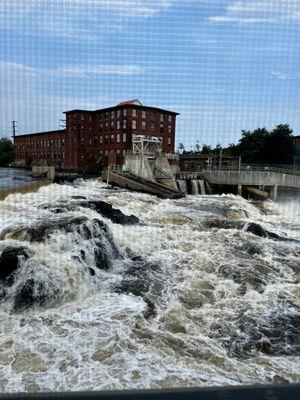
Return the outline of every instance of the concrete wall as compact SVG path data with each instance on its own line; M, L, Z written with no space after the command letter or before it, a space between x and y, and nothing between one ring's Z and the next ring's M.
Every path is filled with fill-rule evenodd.
M125 159L125 170L132 173L133 174L149 180L155 182L155 179L148 160L146 156L140 155L127 155Z
M54 180L55 176L55 167L49 166L33 166L32 169L32 176L36 178L42 177L45 174L47 174L47 179L52 180Z
M155 158L153 167L155 180L159 183L169 187L174 190L178 190L177 184L171 168L167 158L163 155L160 155Z
M208 180L210 182L214 184L233 185L238 185L269 186L274 186L276 185L286 187L300 188L300 176L289 174L285 174L277 172L265 171L202 171L203 176L205 176Z

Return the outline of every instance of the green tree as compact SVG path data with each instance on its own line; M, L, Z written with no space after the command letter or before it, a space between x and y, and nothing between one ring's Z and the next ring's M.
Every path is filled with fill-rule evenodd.
M0 138L0 167L5 167L9 165L14 159L14 147L12 141L6 138L2 138L1 140Z
M258 128L253 131L248 131L242 130L242 137L239 142L239 151L242 158L242 162L252 164L256 163L261 164L268 162L266 159L267 153L267 146L270 135L266 128Z
M201 153L204 155L211 155L213 152L212 147L209 145L203 144L202 146Z
M293 141L293 131L288 124L280 124L274 128L269 137L267 143L266 156L268 163L273 164L292 164L294 160L295 151L295 147Z
M185 147L183 143L179 143L178 148L178 152L185 153L186 149L185 151Z

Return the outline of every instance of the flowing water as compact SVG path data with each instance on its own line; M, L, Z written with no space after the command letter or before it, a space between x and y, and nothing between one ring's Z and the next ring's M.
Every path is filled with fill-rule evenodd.
M0 203L0 254L8 246L23 246L29 257L19 257L20 264L13 281L3 287L0 304L0 392L91 390L140 388L153 388L295 382L300 379L300 288L299 281L300 233L299 204L252 203L237 196L190 196L177 200L163 200L149 195L110 188L100 181L95 180L63 185L54 184L41 188L37 193L13 194ZM90 200L103 200L124 213L136 215L141 223L134 225L121 225L101 216L96 210L80 205L84 198ZM257 236L247 230L253 221L265 232L273 232L273 236ZM22 308L24 295L29 296L29 306ZM34 287L33 292L28 289L30 283Z
M32 178L30 170L19 169L9 168L0 168L0 191L4 189L7 189L19 187L25 184L36 181L36 179Z

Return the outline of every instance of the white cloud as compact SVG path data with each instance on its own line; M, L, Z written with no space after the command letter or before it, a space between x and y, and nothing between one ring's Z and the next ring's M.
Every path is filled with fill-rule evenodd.
M1 25L9 29L19 30L23 32L33 32L38 35L48 35L85 41L92 41L101 40L103 35L121 30L127 22L148 19L168 9L174 0L61 0L26 0L25 2L18 0L0 0L0 19Z
M92 75L132 75L144 73L144 69L137 65L132 64L100 65L80 64L82 65L65 65L51 69L45 69L29 67L23 64L11 62L0 61L0 76L2 81L7 82L8 76L14 79L28 77L49 77L53 76L58 77L69 77L86 78Z
M118 75L130 75L139 74L143 73L143 69L136 65L132 65L79 65L63 66L53 70L50 70L50 73L58 76L73 77L83 78L87 77L91 75L105 74Z
M300 21L300 4L299 0L243 0L239 1L233 1L227 6L224 14L222 15L211 16L209 19L214 22L220 23L225 22L234 22L246 24L257 23L271 23L283 21Z
M297 75L288 74L277 71L272 71L271 74L276 78L280 80L294 80L298 78L299 76L299 74Z

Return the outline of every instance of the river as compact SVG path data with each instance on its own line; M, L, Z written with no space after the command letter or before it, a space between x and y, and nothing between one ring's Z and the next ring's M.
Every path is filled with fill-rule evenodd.
M5 189L16 188L24 185L28 183L36 181L31 175L31 170L20 169L8 168L4 168L0 167L0 191Z
M20 265L11 281L0 286L0 388L0 392L90 390L176 387L298 382L300 377L300 287L299 283L300 259L300 230L299 203L255 203L234 195L192 196L177 200L163 200L149 195L111 188L97 180L79 180L71 184L51 184L34 193L12 194L0 203L0 254L8 246L23 246L28 257L19 257ZM114 223L83 202L103 200L127 215L135 215L141 221L133 226ZM37 301L22 309L24 294ZM260 235L250 233L254 223L261 227ZM50 224L46 230L39 229L44 224Z

